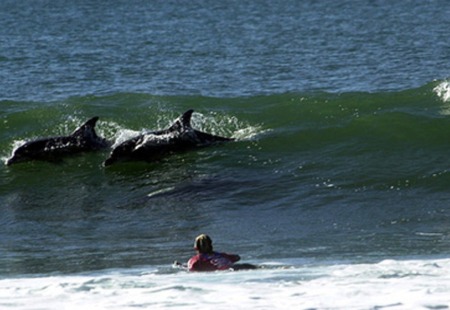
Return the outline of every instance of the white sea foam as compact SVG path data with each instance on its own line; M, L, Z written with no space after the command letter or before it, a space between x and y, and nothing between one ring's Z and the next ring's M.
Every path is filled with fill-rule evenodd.
M434 86L433 90L437 95L443 102L450 102L450 81L443 81L435 87Z
M448 81L443 81L433 88L434 93L439 97L444 104L442 105L441 109L440 114L445 115L450 115L450 81L446 80Z
M174 187L167 187L165 188L164 188L153 191L146 196L151 197L152 197L162 194L168 193L174 190L176 188Z
M0 157L0 161L1 161L6 165L9 159L10 159L13 157L14 153L16 150L27 142L26 140L16 140L12 142L11 153L8 155L4 154L6 155Z
M340 264L312 265L283 268L271 264L266 269L236 272L199 273L175 272L166 267L108 271L92 274L9 279L0 280L0 309L86 309L94 307L98 309L133 309L137 308L156 309L172 308L181 309L308 309L371 309L387 307L391 309L447 309L450 305L450 259L432 259L430 260L387 260L373 264Z
M207 115L199 113L193 113L192 123L193 127L199 130L207 132L215 135L233 138L237 140L249 140L254 139L254 137L263 133L263 128L259 125L252 125L244 121L240 120L234 116L224 115L220 115L216 113L211 113Z
M141 133L140 132L128 129L121 129L117 131L116 134L113 146L112 145L113 148L116 147L124 142L137 136Z

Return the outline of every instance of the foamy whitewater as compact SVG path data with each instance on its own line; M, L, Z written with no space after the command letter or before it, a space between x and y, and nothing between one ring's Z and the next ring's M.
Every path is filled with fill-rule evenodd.
M450 305L450 259L411 260L385 260L377 263L353 264L339 262L327 264L300 262L296 265L289 265L278 262L263 264L261 270L234 272L217 272L209 274L170 271L167 266L117 270L106 270L101 272L70 275L41 276L0 280L1 309L88 309L94 307L98 309L174 308L179 309L198 309L199 306L208 309L398 309L447 309Z

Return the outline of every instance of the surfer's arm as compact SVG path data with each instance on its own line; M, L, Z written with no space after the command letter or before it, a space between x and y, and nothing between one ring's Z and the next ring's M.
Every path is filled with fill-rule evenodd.
M235 254L232 254L222 253L222 256L226 257L229 260L234 263L240 260L241 259L239 255Z

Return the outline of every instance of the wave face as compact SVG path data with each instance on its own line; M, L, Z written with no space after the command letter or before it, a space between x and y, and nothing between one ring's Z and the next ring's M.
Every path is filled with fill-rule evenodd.
M318 257L378 256L446 253L447 245L449 211L442 202L448 199L449 174L447 156L449 148L448 134L450 130L448 92L448 82L440 81L405 91L374 93L289 93L277 95L233 98L221 98L186 96L157 96L144 94L120 93L114 95L75 97L55 103L2 101L1 146L3 159L8 158L16 145L38 137L66 135L91 116L99 114L98 133L114 142L122 141L143 131L165 128L186 109L194 108L193 124L196 129L237 139L233 142L174 155L153 163L132 162L106 168L101 165L110 150L66 158L63 163L30 162L12 166L0 165L1 184L0 197L3 208L2 227L10 246L2 264L2 273L45 272L57 269L66 272L143 263L156 264L171 260L174 254L164 250L168 244L187 242L199 229L214 234L230 233L229 246L244 251L231 240L245 236L255 258ZM28 266L21 259L33 260ZM150 250L154 244L160 251ZM81 260L88 266L75 264ZM40 239L31 241L36 233ZM272 244L268 248L257 244Z

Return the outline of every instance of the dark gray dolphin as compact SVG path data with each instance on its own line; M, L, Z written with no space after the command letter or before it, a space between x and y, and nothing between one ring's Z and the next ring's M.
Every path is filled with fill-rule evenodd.
M12 156L7 160L6 164L9 165L21 162L33 160L54 161L60 161L65 156L82 152L97 150L107 147L111 144L96 134L95 127L98 117L93 117L77 129L69 136L64 136L44 138L27 142L14 150Z
M191 125L191 119L193 111L192 109L186 112L176 120L168 129L141 134L122 143L113 149L109 158L103 163L106 167L118 161L124 160L153 161L174 153L185 151L191 149L208 145L218 142L232 141L233 139L213 135L193 129Z

